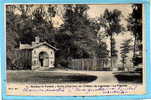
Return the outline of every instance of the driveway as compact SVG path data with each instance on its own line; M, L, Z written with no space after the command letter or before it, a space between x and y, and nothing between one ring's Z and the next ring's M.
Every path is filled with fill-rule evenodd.
M101 84L108 83L118 83L117 79L116 79L112 73L114 72L110 71L81 71L69 70L65 71L67 70L58 70L55 72L60 72L71 73L75 73L84 74L97 76L97 79L91 82L92 83L100 83L98 84L103 83Z
M43 82L50 83L61 83L59 82L64 83L62 82L69 83L75 82L78 83L97 83L101 84L108 83L118 83L118 82L114 76L111 71L83 71L67 70L60 70L44 71L32 71L28 70L30 71L7 71L7 81L11 83L12 82L17 82L22 83L27 82L31 83L35 82L40 83L38 82L43 83Z

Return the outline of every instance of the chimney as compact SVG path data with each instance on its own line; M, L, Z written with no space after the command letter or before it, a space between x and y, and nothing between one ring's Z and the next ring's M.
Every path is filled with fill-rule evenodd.
M35 39L36 40L32 42L32 46L34 46L38 44L39 44L40 40L39 36L36 36Z
M20 41L19 42L19 49L21 49L22 45Z
M35 42L38 43L40 42L40 40L39 36L36 36L35 38Z

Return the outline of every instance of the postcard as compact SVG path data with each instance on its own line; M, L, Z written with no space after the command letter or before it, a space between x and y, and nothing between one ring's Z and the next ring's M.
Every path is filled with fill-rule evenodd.
M146 91L146 41L144 3L103 4L60 4L26 3L6 3L4 6L5 19L6 49L6 95L9 96L93 96L116 95L144 95Z

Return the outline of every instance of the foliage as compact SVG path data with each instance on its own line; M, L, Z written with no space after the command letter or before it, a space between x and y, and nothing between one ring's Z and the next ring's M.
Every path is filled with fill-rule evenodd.
M32 16L33 14L33 21L32 19L33 27L32 26L33 30L34 37L37 36L39 36L41 41L46 41L51 44L54 45L54 32L55 34L53 24L51 19L55 16L55 11L49 9L54 8L50 6L49 5L48 10L45 10L43 6L41 6L39 7L33 11ZM53 13L53 15L50 14Z
M115 40L113 36L116 34L117 34L121 33L124 29L124 28L120 22L121 22L121 18L122 16L121 11L120 11L116 9L112 10L114 11L109 11L107 8L104 12L103 16L100 16L99 21L101 26L104 27L106 35L107 36L111 37L110 38L110 50L111 64L111 68L112 66L112 59L113 57L117 57L117 52L118 52L115 48Z
M142 38L142 4L135 4L131 6L133 7L132 8L133 10L131 14L130 13L128 20L127 18L128 24L127 26L128 30L128 31L132 31L134 36L136 36L136 40L140 40L141 42Z
M109 11L107 8L104 12L103 16L100 17L100 23L105 29L106 34L107 36L111 36L115 34L117 34L124 30L124 28L120 22L121 22L121 20L122 14L120 10L114 9L113 11Z
M7 41L7 45L6 43L7 52L6 50L7 54L7 57L8 65L12 65L12 64L14 57L13 52L12 52L15 48L17 45L17 41L19 37L18 38L18 34L15 26L17 26L19 16L14 14L14 12L13 12L15 7L13 6L8 5L5 7L9 10L6 10L6 28L7 26L6 30L7 36L6 34ZM9 68L9 66L6 67Z
M121 42L121 48L120 46L121 52L120 52L122 60L121 61L123 64L123 68L124 68L126 63L126 59L128 56L127 55L131 49L131 44L130 46L131 40L132 39L127 39L129 40L125 40L122 44Z
M58 34L56 34L56 40L58 47L59 49L60 47L59 55L61 55L65 58L62 60L66 59L66 60L78 58L90 58L95 57L99 55L103 55L103 53L97 51L101 51L106 53L105 55L108 53L107 50L107 46L103 46L105 45L105 43L99 44L97 42L97 31L95 31L97 27L94 27L98 24L93 21L92 21L88 18L87 13L86 13L89 8L87 5L65 5L64 8L65 8L64 19L64 24L61 26ZM107 56L103 56L105 57Z
M111 52L112 52L111 55L112 53L111 57L117 57L118 55L117 56L118 51L117 51L115 46L116 44L115 40L116 39L112 38L111 43L111 49L112 47Z
M98 42L97 43L98 38L97 36L99 29L99 25L96 21L89 18L87 14L88 9L89 9L88 5L81 4L71 5L64 5L63 22L63 24L58 28L54 27L53 24L52 19L58 14L56 5L47 5L47 7L41 6L43 5L36 6L23 4L23 5L8 6L14 10L11 10L7 8L6 16L7 30L6 29L7 35L7 55L9 63L13 63L18 59L13 59L13 51L17 48L19 47L19 43L30 44L34 41L35 36L39 36L41 41L46 41L59 49L56 53L56 65L59 64L63 66L67 67L71 59L80 58L88 58L99 57L108 58L108 52L106 43L102 41ZM15 13L17 9L19 13Z
M128 31L131 31L134 37L134 41L133 52L133 60L132 58L133 62L134 67L135 66L141 63L142 63L142 4L133 4L132 7L133 11L132 12L129 16L127 20L128 22L128 26L127 24ZM139 50L139 54L136 54L136 52L138 52ZM136 49L138 46L138 50Z

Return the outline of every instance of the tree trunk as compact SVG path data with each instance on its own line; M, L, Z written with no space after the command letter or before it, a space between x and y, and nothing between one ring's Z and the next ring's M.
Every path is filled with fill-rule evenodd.
M123 71L124 69L125 65L124 67L125 63L125 59L123 57Z
M135 64L136 52L136 34L134 37L134 42L133 55L133 66L135 69Z
M112 61L112 42L113 38L111 34L110 39L110 57L111 69L111 71L113 66Z

